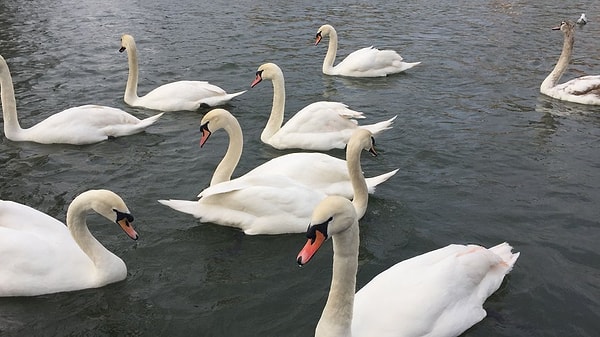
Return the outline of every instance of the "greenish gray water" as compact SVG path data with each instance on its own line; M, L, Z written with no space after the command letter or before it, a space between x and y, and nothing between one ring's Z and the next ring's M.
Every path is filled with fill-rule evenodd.
M377 138L379 158L363 157L363 170L370 175L400 168L399 173L377 190L362 221L359 287L396 262L451 243L477 243L489 246L508 240L522 255L501 289L485 303L489 316L463 336L597 336L600 326L600 271L598 211L600 196L600 109L555 101L539 94L539 85L555 64L562 45L562 34L549 29L564 19L575 20L585 11L591 22L577 29L574 59L564 79L586 74L600 74L600 4L585 2L544 1L539 4L501 1L337 2L329 5L305 1L172 2L162 1L0 1L0 51L11 67L21 124L24 128L68 107L90 103L115 106L143 118L155 112L126 107L122 99L127 73L127 56L118 53L121 33L135 36L140 56L140 95L163 83L180 79L207 80L231 92L248 89L258 65L268 61L281 65L287 81L287 116L316 100L340 101L366 114L370 122L399 115L394 128ZM88 146L41 145L0 140L0 198L18 201L64 220L66 208L74 196L89 188L107 188L121 194L136 218L135 226L142 238L135 243L96 215L89 218L95 236L129 265L128 280L102 288L28 298L0 298L0 336L311 336L324 304L330 278L331 250L322 251L306 268L296 268L295 258L305 239L300 235L246 237L236 229L204 224L156 203L159 198L193 199L209 183L212 172L225 151L227 136L216 133L205 148L198 148L200 111L169 113L145 133ZM340 39L339 58L364 45L395 49L408 61L422 61L421 65L403 74L381 79L351 79L327 77L320 73L326 46L312 46L317 28L326 22L336 26ZM231 102L226 108L237 116L245 132L245 150L235 177L282 153L263 145L258 138L269 113L273 89L267 81ZM343 157L343 151L331 151L332 155Z

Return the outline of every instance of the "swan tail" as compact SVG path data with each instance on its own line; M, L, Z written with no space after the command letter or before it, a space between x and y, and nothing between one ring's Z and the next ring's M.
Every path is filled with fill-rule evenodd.
M397 173L399 169L394 170L374 177L370 177L365 179L368 187L368 192L371 194L375 192L376 186L386 181Z
M381 132L392 128L392 125L397 116L394 116L394 117L388 120L368 125L362 125L359 127L369 130L374 136L380 133Z
M145 128L155 123L164 113L164 112L152 116L141 120L139 124L141 128Z
M420 62L411 62L413 63L407 62L401 62L400 67L400 72L405 71L414 67L422 63Z
M229 94L221 95L217 95L210 97L207 98L202 101L201 104L207 105L211 107L222 105L226 103L232 99L240 95L244 94L247 90L245 90L238 92Z
M506 273L510 272L517 260L520 255L519 251L516 253L512 253L513 247L506 242L500 244L493 247L489 248L490 251L499 256L502 260L501 264L507 268Z

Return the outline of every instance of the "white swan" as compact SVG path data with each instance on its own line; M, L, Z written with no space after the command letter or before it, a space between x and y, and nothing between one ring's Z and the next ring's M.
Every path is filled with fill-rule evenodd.
M576 22L578 24L583 25L587 24L588 21L586 16L585 13L582 13L580 17Z
M210 185L213 186L219 184L219 188L225 190L232 186L239 189L244 182L251 184L249 177L254 176L261 176L278 175L285 176L311 189L317 190L328 195L340 195L350 199L354 194L348 170L346 161L326 154L303 152L286 154L270 160L253 169L244 175L244 179L238 178L233 182L229 182L241 156L243 148L243 137L242 130L236 118L224 109L214 109L205 115L201 122L202 137L200 143L204 145L212 133L223 128L227 133L230 139L228 148L226 153L214 172ZM377 185L381 184L395 174L398 169L377 176L366 178L367 186L369 193L373 193ZM376 155L375 150L370 148L371 154Z
M215 106L225 104L233 98L242 94L247 91L228 94L221 88L204 81L180 81L168 83L158 87L149 92L145 96L139 97L137 92L138 84L138 70L137 49L134 39L131 35L125 34L121 38L121 45L120 52L127 51L129 70L128 78L124 96L124 100L129 106L140 107L163 111L194 111L203 106Z
M90 211L94 211L112 221L116 222L130 238L137 241L138 235L131 225L133 218L123 200L113 192L106 190L89 190L76 197L68 207L66 218L66 226L61 222L46 214L25 205L10 201L0 201L0 255L2 259L0 266L0 296L29 296L99 287L125 279L127 274L126 265L121 259L109 251L91 235L86 223L86 216Z
M327 75L336 75L352 77L381 77L407 70L421 63L417 62L410 63L404 62L402 57L396 52L392 50L380 50L372 46L360 49L351 53L337 65L333 66L336 57L338 46L338 38L336 30L330 25L323 25L319 29L316 35L315 45L318 45L322 38L329 36L329 43L327 52L323 63L322 72Z
M561 100L590 105L600 105L600 75L585 76L576 78L561 84L557 83L568 67L572 55L574 42L574 24L565 20L558 27L553 28L553 30L561 30L564 34L564 40L562 52L557 63L551 73L545 78L540 87L540 92L548 96Z
M282 175L264 174L258 175L243 176L233 180L213 185L202 191L198 201L176 200L158 200L162 204L168 206L178 211L190 214L204 222L211 222L221 225L239 228L249 235L266 234L300 233L305 231L313 209L327 194L310 188ZM360 155L363 149L370 149L372 145L371 133L367 130L358 129L349 142L347 149L347 167L354 193L353 201L356 205L360 216L365 214L368 197L368 189L360 166Z
M273 85L273 102L270 117L261 135L261 141L278 149L286 149L295 148L299 149L323 151L339 148L344 148L354 130L358 128L364 128L369 130L375 135L390 128L396 116L388 120L370 125L358 125L356 119L365 118L363 113L352 110L342 103L321 101L310 104L299 111L283 125L285 105L285 82L283 73L278 65L271 63L265 63L258 68L255 79L251 84L252 88L263 80L271 80Z
M122 110L110 107L94 105L88 105L73 107L55 114L27 129L22 129L19 123L12 80L8 66L4 58L0 55L0 86L5 136L11 141L28 141L46 144L56 143L81 145L94 143L106 140L110 137L126 136L141 132L161 117L163 113L141 120Z
M323 200L314 210L307 233L308 241L297 257L297 261L301 266L307 263L327 238L333 237L333 274L328 299L316 328L315 337L344 337L375 336L382 337L411 336L446 337L457 336L484 318L486 313L482 306L485 299L498 289L507 273L511 270L519 255L511 253L512 247L504 243L488 249L474 245L450 245L398 263L375 277L355 295L359 248L359 228L355 209L347 199L331 196Z

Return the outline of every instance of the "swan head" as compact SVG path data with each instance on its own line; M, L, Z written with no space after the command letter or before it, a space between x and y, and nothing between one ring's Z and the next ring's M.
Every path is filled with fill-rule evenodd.
M200 142L200 148L204 145L212 133L220 129L225 129L229 133L232 127L237 125L239 129L239 124L233 115L228 111L224 109L213 109L206 114L202 119L200 129L202 135Z
M562 21L560 25L552 28L552 30L561 30L566 36L566 34L570 34L573 30L574 29L574 25L572 22L568 21L564 20L566 21Z
M318 31L316 35L315 45L318 45L322 39L323 38L328 36L333 32L335 32L335 30L333 27L333 26L327 24L322 26L318 29Z
M273 63L265 63L260 66L257 70L255 80L251 83L251 87L255 86L263 80L272 80L276 78L283 78L283 73L280 67Z
M122 52L128 49L129 48L134 48L135 46L135 41L133 37L131 35L127 34L123 34L121 37L121 46L119 50L119 52Z
M120 226L123 231L133 240L137 240L139 236L132 225L134 219L124 201L114 192L107 190L89 190L76 197L69 208L74 207L78 207L89 208L111 221L113 221Z
M375 140L370 131L366 129L361 128L357 128L353 133L348 142L347 147L347 151L350 152L352 151L349 149L358 148L362 148L370 153L374 156L379 155L375 149Z
M301 266L309 262L314 255L327 239L347 230L357 223L357 216L356 211L351 201L345 198L338 196L328 196L317 205L314 210L306 233L307 241L305 245L299 253L297 257L297 263Z

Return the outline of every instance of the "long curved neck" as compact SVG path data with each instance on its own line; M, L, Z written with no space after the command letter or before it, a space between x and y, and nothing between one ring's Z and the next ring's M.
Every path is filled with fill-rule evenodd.
M358 268L359 236L359 225L356 223L347 230L333 237L333 272L331 285L327 301L316 329L315 337L351 337L351 328L354 298L356 289L356 276Z
M19 123L17 114L16 103L14 92L14 88L8 66L3 58L0 55L0 93L2 106L4 125L4 133L7 138L13 140L18 140L18 135L22 130Z
M268 144L268 141L276 132L280 130L284 120L285 98L286 94L285 89L285 82L282 72L272 78L273 92L273 100L271 113L266 125L261 135L261 141Z
M115 260L115 255L106 249L90 232L87 226L86 219L86 215L89 211L93 210L91 206L93 201L89 194L82 194L74 199L67 211L66 222L72 237L85 254L88 256L95 266L98 272L108 269L104 267L109 265Z
M352 202L356 211L358 219L362 218L366 211L368 204L368 188L362 169L360 159L362 151L362 148L355 146L351 147L349 143L347 150L346 159L351 184L353 188L354 196Z
M229 137L229 144L226 153L214 172L210 184L211 186L222 182L231 180L232 174L240 160L243 148L243 134L239 123L235 118L229 119L229 124L224 128Z
M126 103L130 104L139 98L137 93L138 83L138 71L137 48L135 43L131 43L126 49L127 54L128 58L128 65L129 69L127 83L124 96L124 99Z
M573 50L574 40L574 34L570 31L565 32L563 47L561 54L558 60L556 65L552 71L541 84L541 89L548 89L554 87L558 82L563 74L566 70L570 62Z
M329 34L329 39L328 48L323 64L322 69L323 73L328 74L332 74L334 66L333 66L336 56L338 45L338 39L337 34L335 30L331 30Z

